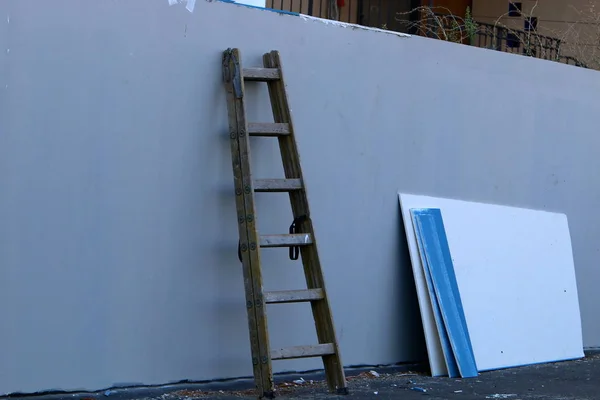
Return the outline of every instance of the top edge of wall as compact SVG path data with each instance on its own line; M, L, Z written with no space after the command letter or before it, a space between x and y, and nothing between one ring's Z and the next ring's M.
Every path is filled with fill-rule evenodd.
M222 2L244 7L262 10L281 14L285 14L299 17L306 21L312 21L324 24L345 28L350 28L354 30L361 30L370 31L393 35L401 37L411 37L412 35L403 33L355 24L326 19L289 11L281 10L239 3L233 0L204 0L208 2ZM187 0L187 7L190 12L193 12L195 0ZM170 5L177 4L183 0L168 0Z
M332 20L315 17L302 14L298 14L301 18L307 21L313 21L320 22L324 24L337 26L347 28L378 32L403 37L411 37L411 35L399 32L391 31L372 27L368 27L356 24L343 22ZM229 0L217 0L220 1L231 1Z

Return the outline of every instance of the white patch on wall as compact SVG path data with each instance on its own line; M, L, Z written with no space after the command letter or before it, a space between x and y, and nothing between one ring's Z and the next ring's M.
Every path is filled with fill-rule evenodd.
M186 5L186 9L191 12L193 12L195 7L196 0L168 0L168 2L169 6L170 6L182 3L187 3Z

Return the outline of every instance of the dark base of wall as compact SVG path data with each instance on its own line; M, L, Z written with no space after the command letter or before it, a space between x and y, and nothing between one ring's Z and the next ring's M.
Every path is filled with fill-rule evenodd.
M118 387L92 392L44 392L25 394L18 393L0 397L2 399L63 400L61 399L81 400L100 395L104 396L109 400L128 400L146 397L156 397L166 393L182 390L199 391L241 391L252 389L254 385L252 377L243 377L239 378L197 382L185 381L165 385L149 386ZM428 373L427 363L400 363L395 365L359 366L352 366L345 368L347 377L355 376L367 371L375 369L381 373L399 373L411 371L413 372ZM312 380L316 381L325 380L323 370L314 370L312 371L279 373L274 376L276 383L289 382L302 378L307 381ZM600 354L600 347L585 348L586 357Z
M185 381L165 385L149 386L115 387L94 392L42 392L25 394L17 393L6 396L0 396L0 399L43 400L60 400L64 399L81 400L102 395L109 400L129 400L137 398L154 397L167 393L180 390L201 391L242 391L254 388L253 377L241 377L239 378L197 382ZM427 373L428 369L426 364L420 363L401 363L392 365L365 366L365 365L345 367L347 377L355 376L367 371L375 369L381 373L399 373L411 371ZM325 379L323 369L303 372L286 372L273 375L276 383L289 382L302 378L307 381L313 380L318 381Z

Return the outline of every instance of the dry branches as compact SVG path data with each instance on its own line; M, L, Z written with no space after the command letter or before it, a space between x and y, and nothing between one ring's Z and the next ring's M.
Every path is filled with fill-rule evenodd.
M398 13L396 19L408 27L410 32L417 35L481 47L576 65L600 70L600 11L593 0L589 0L588 5L581 10L571 6L571 13L577 17L570 21L546 23L543 19L539 24L536 14L541 14L543 10L538 10L538 1L533 2L527 10L519 10L520 18L509 17L509 12L498 16L489 23L474 20L469 9L465 9L465 17L454 15L448 8L422 6L405 13ZM515 29L516 21L524 25L522 29Z

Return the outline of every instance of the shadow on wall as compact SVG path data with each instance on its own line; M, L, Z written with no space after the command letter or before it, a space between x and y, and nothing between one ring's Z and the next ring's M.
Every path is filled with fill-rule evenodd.
M395 279L398 283L398 287L396 300L397 307L392 307L391 310L397 310L404 309L405 320L398 320L398 325L395 330L399 332L403 332L402 337L410 337L414 338L414 348L412 353L415 355L416 359L412 361L428 365L427 356L423 326L420 311L418 305L418 300L410 258L407 239L400 206L398 203L398 212L397 219L399 222L398 226L399 238L397 256L397 263L398 267ZM398 354L402 352L402 346L406 344L399 340L395 344L396 348L395 350ZM410 327L405 325L410 323Z
M252 375L247 319L243 281L242 266L237 257L238 236L237 221L235 214L235 200L229 132L224 122L225 92L220 85L213 86L210 127L212 146L200 146L203 153L201 158L205 163L197 166L200 171L209 171L217 176L209 188L202 189L202 192L209 192L213 198L211 204L206 204L201 217L194 222L203 228L213 230L212 234L217 238L207 250L207 254L214 253L217 261L214 265L204 266L212 269L209 274L212 278L213 292L218 294L211 304L198 304L199 309L211 307L210 320L204 321L205 329L211 332L212 342L217 345L208 362L211 368L210 376L219 379L234 376L248 376ZM221 53L215 55L214 64L218 69L221 61ZM215 154L219 154L217 170L215 170ZM199 205L202 199L198 199ZM201 186L202 182L196 184Z

